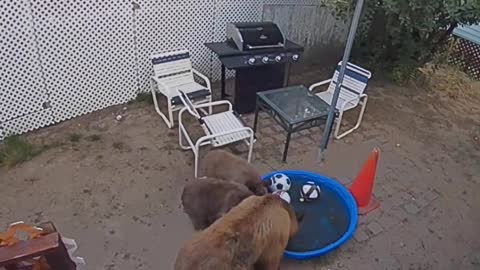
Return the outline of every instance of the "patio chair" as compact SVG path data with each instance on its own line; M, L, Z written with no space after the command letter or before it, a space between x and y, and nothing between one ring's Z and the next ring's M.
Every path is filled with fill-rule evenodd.
M351 63L347 63L347 68L345 74L336 108L339 114L336 123L334 134L335 139L340 139L358 129L362 121L368 100L368 96L365 92L368 82L372 75L370 71ZM323 85L330 84L326 91L315 94L326 102L331 105L337 82L341 65L341 61L338 65L334 74L333 79L331 79L316 83L310 86L308 90L312 91L316 88ZM354 127L340 134L339 135L344 112L355 108L359 105L362 106L356 123Z
M208 78L193 68L190 59L190 54L188 50L180 50L153 54L151 58L154 74L151 78L151 91L156 112L161 116L169 128L173 128L174 124L173 113L180 110L183 106L181 100L179 99L177 89L181 89L196 104L211 102L212 98L211 91L211 84ZM157 98L157 90L166 97L168 117L160 110ZM194 74L203 80L206 86L197 83L194 78ZM211 113L211 106L209 109Z
M237 114L233 111L233 107L230 102L226 100L194 105L187 94L179 89L179 97L185 106L180 110L178 118L179 128L179 143L182 149L187 150L192 150L194 154L194 171L195 177L198 177L198 164L200 147L209 144L216 148L244 140L249 148L248 157L248 162L251 162L254 140L254 131L249 127L247 127ZM198 138L194 144L184 125L182 115L186 110L197 119L205 134L205 136ZM198 110L203 108L223 105L228 105L228 110L221 112L202 116ZM184 144L183 137L187 141L187 145Z

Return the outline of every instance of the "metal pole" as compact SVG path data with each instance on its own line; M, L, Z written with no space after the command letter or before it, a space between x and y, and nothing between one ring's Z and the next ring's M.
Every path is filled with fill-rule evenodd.
M346 69L347 63L350 58L351 51L360 19L361 14L363 8L364 0L358 0L357 3L351 25L345 50L340 71L339 74L334 95L332 99L331 106L328 116L327 121L322 139L320 150L320 155L323 160L323 153L327 148L333 126L335 114L335 110L339 96L341 87L344 77Z

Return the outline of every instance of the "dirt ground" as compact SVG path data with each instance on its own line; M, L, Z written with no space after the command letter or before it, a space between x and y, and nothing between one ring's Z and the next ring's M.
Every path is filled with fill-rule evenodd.
M253 163L264 173L280 169L303 169L328 175L347 185L354 179L374 146L380 147L381 153L375 193L381 203L382 208L362 218L354 239L334 253L316 260L303 262L286 260L281 269L331 269L370 270L375 269L404 270L480 269L480 140L480 100L471 98L454 100L439 97L422 90L397 87L374 80L368 91L370 97L364 122L358 131L340 141L332 141L324 163L318 162L317 156L322 130L318 128L293 136L287 164L280 163L284 137L283 132L266 116L261 117ZM84 269L171 269L178 249L192 234L192 226L182 210L179 199L183 186L193 175L193 154L179 150L177 129L168 130L151 105L144 102L107 109L32 133L28 137L36 143L64 143L13 169L0 168L0 225L20 220L36 223L52 220L64 235L76 239L79 245L78 255L85 258L87 265ZM290 82L307 84L327 78L319 68L305 66L297 70ZM71 133L83 135L79 142L70 142ZM245 156L245 147L236 146L231 150ZM356 112L349 112L346 123L352 125ZM124 117L120 122L114 119L119 113ZM247 115L246 120L252 125L252 115ZM91 135L100 135L95 140Z

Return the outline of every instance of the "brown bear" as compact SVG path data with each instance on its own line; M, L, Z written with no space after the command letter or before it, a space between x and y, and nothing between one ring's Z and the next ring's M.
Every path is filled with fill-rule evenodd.
M203 174L206 176L235 182L243 184L249 188L254 194L259 196L268 194L267 183L262 181L262 177L253 165L247 162L246 160L232 154L223 150L216 150L208 152L202 162Z
M241 184L229 181L211 178L205 178L203 179L195 179L187 184L184 189L181 198L184 210L191 220L195 230L203 230L209 226L233 207L237 205L246 198L254 194L245 186Z
M183 247L178 253L175 264L174 270L261 270L278 270L285 249L290 238L297 233L299 226L299 220L292 207L278 196L269 194L264 196L251 196L244 200L237 206L233 208L209 227L196 235L188 242Z

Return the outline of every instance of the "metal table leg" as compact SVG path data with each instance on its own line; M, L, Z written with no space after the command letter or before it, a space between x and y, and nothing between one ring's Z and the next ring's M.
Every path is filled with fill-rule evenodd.
M260 109L259 106L259 102L261 102L257 97L256 105L254 121L253 130L256 135L256 132L258 120L259 113Z
M284 150L283 157L282 161L285 162L286 162L287 155L288 153L289 145L291 137L292 131L291 132L291 128L290 125L287 131L287 136Z
M222 63L221 68L221 100L224 100L226 96L226 91L225 86L226 74L225 76L226 71L225 67Z
M287 87L289 83L290 69L291 65L292 64L289 63L285 64L285 68L284 77L283 87Z

